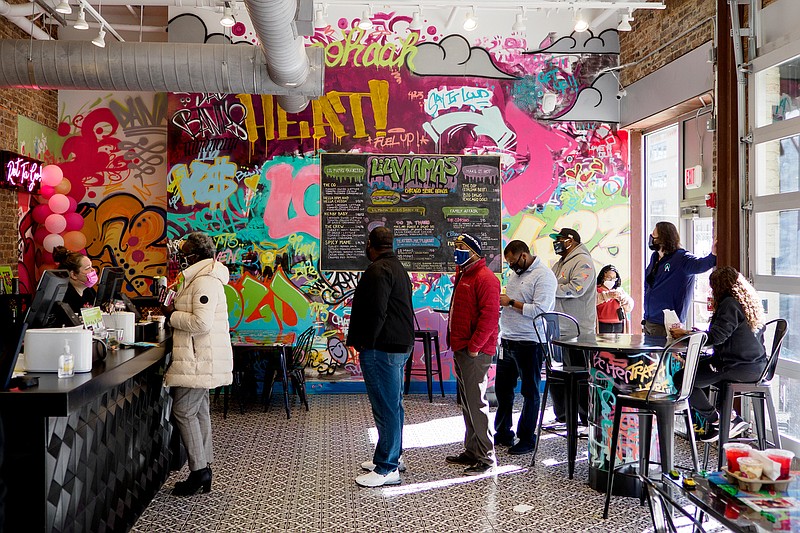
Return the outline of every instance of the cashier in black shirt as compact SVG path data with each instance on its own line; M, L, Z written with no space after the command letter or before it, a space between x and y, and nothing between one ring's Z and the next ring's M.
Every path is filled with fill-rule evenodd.
M98 281L98 276L92 265L91 260L86 256L77 252L71 252L62 245L53 249L53 257L59 269L68 270L70 283L63 299L76 314L80 314L82 308L95 306L96 291L92 288Z

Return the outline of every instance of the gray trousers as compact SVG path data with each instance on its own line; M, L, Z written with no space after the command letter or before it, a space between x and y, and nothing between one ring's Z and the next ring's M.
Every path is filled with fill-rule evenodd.
M488 383L488 372L494 355L479 353L477 357L470 357L467 350L454 351L454 360L458 386L461 393L461 405L466 427L464 446L467 453L481 463L492 465L496 464L493 436L491 432L489 421L489 404L486 398L486 394Z
M181 438L187 453L190 471L194 471L206 468L213 460L213 454L212 435L209 402L209 390L202 388L171 387L171 393L173 398L172 417L180 432Z

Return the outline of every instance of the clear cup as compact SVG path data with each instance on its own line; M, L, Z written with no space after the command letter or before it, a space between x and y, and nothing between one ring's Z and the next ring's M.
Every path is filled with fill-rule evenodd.
M790 474L792 460L794 457L794 452L789 450L777 449L768 449L763 453L770 459L780 464L780 474L779 479L788 479Z
M738 443L726 443L723 447L729 472L736 472L740 471L739 462L739 458L748 457L752 448L746 444Z
M756 480L761 479L763 468L763 464L756 457L739 457L738 462L740 476L749 479Z
M108 332L107 345L110 350L116 350L119 348L121 332L123 330L111 329ZM120 332L120 336L118 336L118 332Z

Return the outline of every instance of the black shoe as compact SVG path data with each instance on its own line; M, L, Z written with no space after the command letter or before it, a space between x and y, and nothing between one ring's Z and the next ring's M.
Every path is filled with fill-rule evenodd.
M184 481L177 482L172 492L174 496L190 496L196 494L199 490L203 493L207 493L211 491L212 474L210 468L206 468L190 472L188 478Z
M700 441L706 443L715 442L719 440L719 427L715 424L711 424L703 431L698 433L697 435Z
M516 444L508 449L508 455L522 455L534 452L535 444L532 442L525 441L521 441Z
M478 462L468 467L464 470L463 474L467 476L475 476L493 472L495 468L495 465Z
M470 466L475 464L476 460L471 456L465 452L463 452L456 456L446 456L445 461L451 464L466 465Z
M511 437L501 438L495 437L495 445L500 446L511 447L517 444L519 441L512 433Z

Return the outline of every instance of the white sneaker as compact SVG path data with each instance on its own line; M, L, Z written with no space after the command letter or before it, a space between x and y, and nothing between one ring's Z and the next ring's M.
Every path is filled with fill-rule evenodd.
M375 468L375 464L371 461L366 461L361 463L361 468L366 471L373 471ZM402 454L399 459L398 465L398 469L401 473L406 471L406 467Z
M400 474L398 470L395 470L384 475L378 474L374 471L358 476L355 480L356 484L365 487L378 487L386 485L396 485L401 483Z

